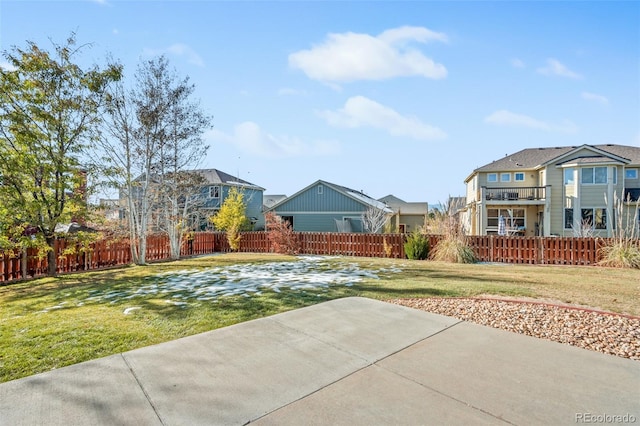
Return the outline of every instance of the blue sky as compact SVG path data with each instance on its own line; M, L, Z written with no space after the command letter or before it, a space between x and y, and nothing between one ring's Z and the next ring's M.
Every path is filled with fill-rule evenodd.
M213 116L214 129L205 135L211 149L199 168L217 168L266 188L266 193L290 195L319 179L361 190L375 199L391 194L408 201L444 202L449 195L464 195L464 180L474 169L522 148L607 143L640 146L640 3L631 1L517 2L258 1L22 1L2 0L0 7L0 51L30 40L47 49L51 39L61 44L73 30L79 43L93 43L81 60L101 64L108 53L125 65L125 77L132 82L139 60L164 53L180 76L189 76L204 110Z

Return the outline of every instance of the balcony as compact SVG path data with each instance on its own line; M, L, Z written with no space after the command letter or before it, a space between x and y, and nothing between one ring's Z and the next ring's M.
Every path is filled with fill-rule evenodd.
M623 200L626 202L638 202L640 199L640 188L626 188L624 194Z
M546 197L547 187L481 187L481 199L489 201L511 202L528 201L540 201L545 200Z

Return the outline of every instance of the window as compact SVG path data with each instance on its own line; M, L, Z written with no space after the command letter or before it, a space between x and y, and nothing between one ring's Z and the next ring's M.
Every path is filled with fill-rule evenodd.
M495 173L489 173L487 176L487 182L497 182L497 174Z
M212 198L219 198L220 196L220 187L218 186L210 186L209 189L209 197Z
M626 169L625 172L625 179L638 179L638 169Z
M508 229L516 229L521 228L522 230L525 226L525 209L487 209L487 227L492 227L496 229L498 228L499 217L503 216Z
M606 221L606 209L602 208L586 208L582 210L582 224L589 225L596 229L606 229L607 226Z
M510 182L511 180L511 174L509 173L501 173L500 178L501 182Z
M282 216L282 220L285 224L287 226L293 229L294 223L294 216Z
M564 170L564 184L567 185L572 185L575 183L574 180L574 169L572 168L568 168Z
M565 208L564 211L564 229L573 229L573 209L571 208Z
M607 184L607 167L590 167L588 168L582 168L582 176L581 183L586 184Z
M317 189L317 193L320 195L324 194L323 193L323 185L318 185Z
M515 173L514 174L514 181L520 182L525 180L525 174L521 172L517 172Z

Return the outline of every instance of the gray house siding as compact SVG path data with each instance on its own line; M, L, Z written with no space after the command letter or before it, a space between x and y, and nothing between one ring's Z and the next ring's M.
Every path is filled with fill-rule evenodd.
M262 211L263 199L263 191L255 188L238 186L244 195L243 201L247 204L245 213L246 217L255 221L253 228L255 230L264 229L264 215ZM204 208L211 211L211 215L214 215L221 207L228 195L232 187L229 185L220 184L204 186L201 189L201 195L205 201ZM211 196L211 187L219 187L218 198Z
M351 212L356 211L360 212L365 210L365 206L325 185L317 184L297 196L286 201L275 210L279 213L285 211L316 212Z
M318 181L294 195L274 206L271 210L277 215L287 219L292 219L294 230L304 232L364 232L361 216L369 206L364 202L357 201L358 197L367 197L358 192L322 181ZM351 198L352 193L356 199Z

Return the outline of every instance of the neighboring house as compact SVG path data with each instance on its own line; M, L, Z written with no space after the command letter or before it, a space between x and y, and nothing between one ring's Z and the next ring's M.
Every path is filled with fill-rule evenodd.
M383 210L388 216L394 213L385 204L366 195L362 192L321 180L320 179L289 197L281 200L270 207L267 211L271 211L290 223L295 231L332 232L364 232L362 220L362 216L366 210L371 208Z
M265 211L271 208L275 204L280 202L286 198L287 198L287 196L283 194L264 194L263 197L263 210Z
M192 171L199 174L204 178L204 182L201 188L200 194L204 203L201 209L210 217L217 213L227 196L231 188L235 187L240 189L244 195L243 199L246 205L246 210L245 214L252 224L253 229L264 229L263 200L263 196L264 188L216 169L200 169Z
M107 199L101 198L99 201L99 208L102 213L103 217L110 222L122 222L125 218L125 210L122 206L122 201L119 199Z
M574 147L530 148L512 154L476 169L466 179L466 210L463 216L467 227L473 235L497 234L501 227L506 234L532 236L570 236L587 234L604 237L612 236L615 224L613 204L614 194L620 198L632 200L624 203L624 216L633 217L637 214L635 201L640 197L640 147L607 144L609 145L585 145Z
M239 188L243 193L246 206L246 210L245 214L250 221L253 229L264 229L263 200L263 196L264 188L261 187L216 169L196 169L188 172L197 174L202 178L199 187L197 194L182 194L186 197L189 196L197 202L198 218L194 219L197 223L190 225L199 230L211 229L213 225L210 223L209 218L217 213L222 205L232 187ZM122 200L122 205L126 205L126 201ZM154 178L152 181L157 183L158 180ZM124 197L122 190L120 197ZM136 181L143 179L140 176ZM140 190L134 188L135 192Z
M428 202L407 202L392 195L388 195L377 200L388 206L393 212L393 216L390 219L391 232L409 233L426 226L428 215Z

